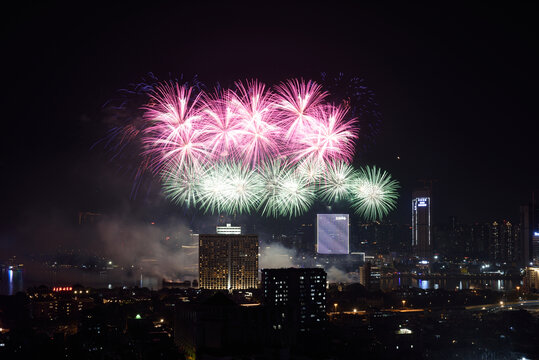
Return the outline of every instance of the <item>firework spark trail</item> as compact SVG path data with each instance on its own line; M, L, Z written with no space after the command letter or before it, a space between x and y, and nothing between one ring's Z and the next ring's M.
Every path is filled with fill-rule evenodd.
M349 199L351 194L352 185L357 177L355 169L350 165L341 161L333 162L328 165L325 178L321 182L319 188L320 199L332 203L345 199Z
M237 156L236 151L240 143L241 129L240 119L238 115L233 112L227 99L229 92L222 94L216 92L214 95L208 95L204 97L204 108L203 112L205 116L202 126L202 130L207 134L207 145L210 152L215 159L222 157L232 156L233 157Z
M337 159L346 161L350 161L354 154L354 139L358 136L354 126L355 120L345 120L347 109L330 105L320 109L317 114L318 120L311 128L305 131L299 138L298 149L292 152L293 156L293 161L298 161L304 158L309 158L327 162L333 159Z
M240 145L241 153L244 158L245 163L255 165L268 158L272 157L279 156L279 144L280 130L276 124L275 107L271 93L267 91L264 84L256 81L249 81L244 84L240 82L236 83L238 93L231 93L231 106L240 119L241 128L240 132L242 136Z
M383 218L391 210L395 208L398 195L397 191L400 187L397 181L393 179L386 171L383 171L375 166L371 167L367 166L359 171L358 179L355 180L351 190L352 196L351 202L353 207L358 215L368 220L374 220Z
M198 170L192 167L183 168L172 162L162 173L163 187L164 194L172 201L180 205L188 207L195 207L199 202L200 190L200 180L204 174L204 170L199 168Z
M279 217L282 213L280 206L281 206L282 201L280 189L283 179L290 177L289 172L292 171L289 164L282 162L278 159L272 160L258 168L261 174L261 181L263 189L262 195L260 199L259 210L261 210L262 215L274 217Z
M287 129L285 137L286 141L295 140L298 135L301 136L305 131L313 126L316 120L313 116L318 106L320 106L327 95L327 92L322 91L321 86L312 81L305 82L304 80L291 79L276 86L276 107L281 110L282 114L281 124L283 128Z
M175 161L181 166L199 166L208 153L205 138L205 133L198 128L198 123L202 116L199 105L200 101L200 94L191 99L192 88L175 84L164 83L158 86L150 95L150 104L146 106L146 117L152 124L146 129L147 135L144 140L148 147L147 153L153 156L153 167L158 172L165 166L167 161Z

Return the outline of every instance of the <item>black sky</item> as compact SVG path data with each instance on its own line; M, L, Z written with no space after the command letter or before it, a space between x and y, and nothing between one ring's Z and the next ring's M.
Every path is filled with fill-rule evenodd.
M155 2L115 4L100 6L93 2L49 5L26 2L2 13L3 110L2 179L4 194L3 238L10 237L37 217L59 219L83 209L117 213L171 208L159 199L150 207L147 199L129 200L132 180L109 161L105 152L88 150L107 131L101 106L119 90L153 72L161 77L196 74L207 84L256 77L272 84L290 77L311 77L322 71L361 75L376 93L383 119L379 135L369 150L359 155L362 162L379 165L393 174L403 185L398 208L390 217L395 221L408 222L412 187L421 185L418 179L436 179L434 201L439 222L454 214L464 221L484 221L503 218L517 219L519 205L528 201L534 188L539 190L537 85L538 43L537 10L530 5L509 3L504 7L449 2L444 5L372 3L352 6L328 2L324 5L263 2L234 5L230 2L213 3Z

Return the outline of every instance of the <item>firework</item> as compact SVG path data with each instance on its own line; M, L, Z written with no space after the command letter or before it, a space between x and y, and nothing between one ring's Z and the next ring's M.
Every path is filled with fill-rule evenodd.
M299 80L293 79L276 86L276 107L281 110L281 120L283 127L287 129L285 135L286 140L291 140L303 134L315 125L316 121L315 116L318 106L320 106L327 95L327 92L322 91L321 86L312 81L305 82L303 79Z
M240 151L245 163L253 165L259 164L262 161L279 155L279 149L278 142L280 134L280 130L276 123L275 105L272 101L271 93L267 91L265 85L256 81L252 81L245 84L238 82L236 84L238 92L231 93L231 99L230 104L233 112L237 115L239 119L241 139L240 147Z
M165 169L162 174L163 186L163 190L166 196L172 201L182 206L191 207L196 206L199 201L200 191L200 180L202 177L204 172L201 168L190 167L184 168L173 163Z
M355 119L347 120L345 118L347 112L346 108L329 105L319 109L317 116L318 120L313 126L298 137L298 143L292 151L293 161L297 161L307 158L326 162L335 159L349 161L353 157L354 151L354 140L356 137L356 130L354 126Z
M261 177L258 173L239 163L223 163L221 173L223 174L224 186L224 191L222 198L224 199L223 210L228 213L249 213L258 207L263 189Z
M359 171L358 177L351 186L352 206L358 215L368 220L375 220L380 219L385 216L388 212L396 207L396 201L398 197L397 189L400 187L397 181L392 179L390 175L385 171L383 171L375 166L371 167L367 166Z
M279 215L284 216L293 217L298 216L306 212L312 205L315 199L315 194L314 190L307 181L294 172L287 172L280 180L278 191L278 196L279 200L278 205L278 209Z
M208 154L207 145L205 141L205 133L197 126L202 116L199 105L200 101L200 94L192 98L192 88L175 84L164 83L158 86L151 94L151 103L145 107L146 117L151 123L146 131L147 135L145 139L148 148L147 153L151 155L154 160L152 165L158 172L169 162L176 162L180 168L190 166L198 167Z
M212 96L208 96L204 98L205 107L203 111L205 116L202 128L206 135L208 151L217 159L223 157L236 156L236 150L240 144L241 134L241 127L239 115L233 111L227 99L227 95L217 93Z
M326 164L318 159L314 158L308 158L303 160L297 164L296 170L299 176L303 179L310 184L314 184L318 183L321 179L326 170Z
M331 163L327 167L326 175L320 185L319 191L321 199L330 203L337 202L341 200L349 198L352 190L352 185L355 181L357 176L354 168L350 165L341 161Z
M380 169L367 167L357 172L351 165L358 136L357 121L350 113L350 100L346 99L336 105L326 102L331 97L320 85L312 81L292 79L271 88L256 80L235 83L235 89L220 89L209 95L198 86L181 85L177 82L156 83L144 88L149 100L142 108L144 116L138 119L136 127L125 126L124 136L142 140L144 165L162 178L164 194L172 201L182 206L195 208L206 212L249 213L256 211L271 217L292 217L302 215L318 200L328 203L348 200L358 214L367 219L379 219L395 206L398 183Z

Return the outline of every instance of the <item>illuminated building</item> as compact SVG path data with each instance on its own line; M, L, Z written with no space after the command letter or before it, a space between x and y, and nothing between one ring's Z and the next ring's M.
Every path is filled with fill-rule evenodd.
M415 190L412 195L412 247L415 255L421 258L430 258L432 250L431 238L431 199L429 190Z
M374 266L369 262L368 262L363 265L359 267L359 279L361 284L367 289L372 290L380 289L381 274L380 267Z
M240 235L241 233L241 226L233 226L229 223L227 223L226 226L217 226L216 229L216 233L219 234L223 234Z
M499 222L494 221L490 227L489 243L490 245L490 260L500 263L510 263L517 260L515 243L518 238L519 232L514 230L511 222L503 220L505 221Z
M282 330L292 330L292 332L298 330L302 332L323 328L326 318L326 273L323 269L317 268L289 268L285 269L262 269L262 282L264 302L267 307L273 310L272 315L272 328L277 331Z
M317 254L349 254L349 214L317 214Z
M34 319L43 320L50 320L50 321L75 317L82 311L92 308L95 304L89 290L80 286L72 287L70 286L54 287L50 289L44 286L36 288L29 288L28 293L30 301L30 311Z
M532 239L532 249L533 263L538 264L539 264L539 231L534 231Z
M537 290L539 289L539 267L526 267L525 272L524 279L523 284L524 282L524 288L528 291L530 291L534 289Z
M256 288L258 284L258 258L259 244L257 235L202 234L199 234L199 286L202 288L216 290L230 290Z

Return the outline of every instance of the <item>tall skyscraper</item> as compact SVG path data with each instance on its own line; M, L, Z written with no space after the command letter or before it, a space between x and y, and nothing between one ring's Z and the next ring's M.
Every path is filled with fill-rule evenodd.
M317 268L289 268L287 269L262 269L262 282L264 301L265 305L273 311L272 324L274 329L291 328L303 332L324 328L326 316L326 273L323 269Z
M208 234L199 234L199 285L201 288L218 290L230 290L256 288L258 284L258 258L259 244L257 235Z
M380 285L381 277L380 266L374 265L370 262L366 262L361 266L359 268L359 282L366 288L370 290L380 290Z
M527 266L531 263L539 263L539 204L535 198L535 194L533 194L531 203L520 207L520 240L519 245L521 249L521 256L520 261L521 265Z
M412 195L412 247L415 255L421 258L430 258L432 250L431 235L431 198L429 190L415 190Z
M517 260L515 242L518 238L518 232L514 232L513 226L510 221L505 221L498 222L494 221L491 225L489 238L490 250L490 260L500 263L511 263Z
M349 254L349 214L317 214L317 252L320 254Z
M489 234L490 224L486 223L474 223L471 228L472 255L472 257L482 260L489 260Z

